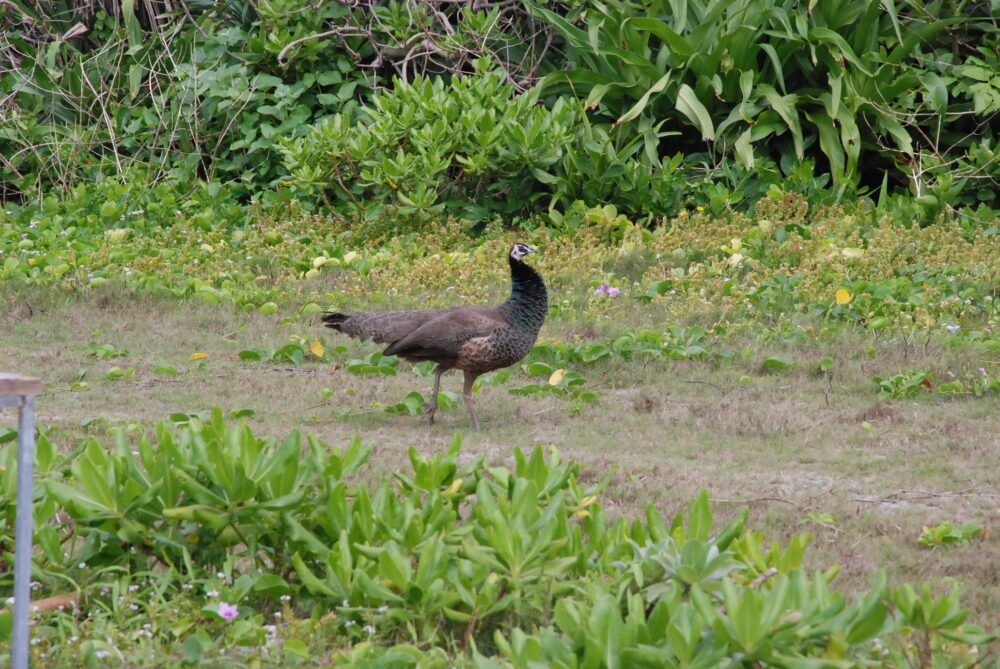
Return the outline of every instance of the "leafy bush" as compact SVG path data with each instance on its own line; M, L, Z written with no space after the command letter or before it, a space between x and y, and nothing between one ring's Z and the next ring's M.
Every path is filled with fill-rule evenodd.
M501 70L491 70L486 60L479 60L475 76L454 78L449 85L441 78L410 83L397 79L392 91L376 95L357 115L339 114L318 124L306 136L281 140L285 163L299 193L320 195L331 208L375 216L390 204L401 216L423 222L445 213L460 213L473 220L482 220L495 213L524 213L526 205L538 197L538 177L560 161L572 137L576 114L570 105L558 101L551 110L536 106L531 95L517 95Z
M752 657L756 662L786 665L807 660L869 663L911 652L940 660L969 658L996 637L965 623L956 591L938 596L906 586L889 590L883 576L861 597L849 600L829 587L838 568L811 575L800 569L809 535L766 549L761 532L746 531L747 509L717 529L705 491L669 524L650 506L644 519L608 519L597 498L605 484L583 485L578 464L562 461L555 449L514 450L512 467L486 465L483 457L461 458L458 437L446 451L428 457L410 449L410 470L389 477L359 477L371 450L357 439L343 450L296 432L281 441L256 438L245 425L227 425L218 408L203 418L186 414L177 424L114 430L111 448L90 438L62 457L44 436L39 441L38 511L43 522L62 506L70 519L39 524L35 573L47 589L77 578L87 597L114 611L131 597L129 582L152 573L157 583L149 609L171 593L175 598L194 582L205 585L207 602L191 614L206 624L178 620L176 645L189 658L211 657L236 644L266 650L278 635L286 650L301 655L308 650L299 638L306 618L325 622L327 647L355 645L362 638L409 658L444 650L479 666L528 666L531 661L565 667L601 661L609 666L708 666ZM78 652L76 645L49 642L61 633L48 631L45 618L34 628L43 648L67 658ZM0 469L1 518L9 517L13 472ZM288 621L284 631L263 628L264 613L277 610ZM0 463L13 461L13 445L0 448ZM118 573L114 594L104 574ZM53 631L76 623L57 617Z
M645 144L644 159L655 165L663 153L664 136L679 135L669 149L702 156L709 166L731 160L746 170L779 167L788 175L808 156L818 159L842 195L864 182L877 188L887 170L895 183L908 185L918 200L931 207L982 202L997 206L996 189L982 189L1000 175L993 156L997 139L988 127L998 108L996 33L987 2L967 5L959 17L940 4L915 0L893 4L890 10L864 0L815 2L804 13L795 2L752 0L726 4L703 1L676 3L665 0L615 0L571 5L562 12L533 1L529 11L546 21L565 43L566 69L552 72L545 78L546 91L579 97L611 126L609 132L635 138Z
M3 164L7 196L38 197L53 190L64 194L81 181L114 176L124 181L138 174L154 182L168 175L187 182L203 179L232 182L239 196L256 196L284 175L273 149L274 137L300 134L314 120L335 110L347 109L371 87L372 81L345 52L330 59L327 40L310 40L298 49L293 66L276 61L284 45L319 32L325 22L345 21L351 12L341 4L327 4L318 10L298 0L262 4L251 12L221 12L219 16L164 15L156 27L140 25L133 3L123 5L120 23L102 11L73 31L74 39L55 39L63 17L39 13L36 21L6 33L0 45L0 59L18 63L0 77L0 94L14 102L13 121L0 132L0 149L12 158ZM363 51L364 41L356 36L345 41Z

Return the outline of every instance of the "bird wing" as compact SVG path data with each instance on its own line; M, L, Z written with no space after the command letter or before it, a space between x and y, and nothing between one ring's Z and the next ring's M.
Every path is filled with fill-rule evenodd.
M505 321L494 307L459 307L442 310L397 341L393 342L384 352L387 355L399 355L405 357L418 357L424 359L453 358L457 357L461 346L472 338L489 336Z

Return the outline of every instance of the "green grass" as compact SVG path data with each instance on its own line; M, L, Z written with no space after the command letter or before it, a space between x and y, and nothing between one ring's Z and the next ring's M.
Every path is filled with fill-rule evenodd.
M930 370L936 383L954 373L986 367L997 374L998 354L970 345L942 348L943 337L933 336L918 346L860 332L821 333L789 343L769 332L712 338L713 347L736 352L730 362L613 359L569 368L582 374L600 399L584 405L553 395L514 396L506 389L537 381L519 370L505 386L481 387L476 399L484 431L472 433L462 405L438 414L438 423L427 428L418 417L387 414L372 403L394 404L414 389L426 395L432 384L401 362L399 376L355 376L329 362L249 363L230 359L247 347L280 348L293 336L324 338L328 346L347 344L352 358L378 349L339 338L312 318L285 324L281 318L219 306L109 290L75 297L20 290L3 305L0 356L5 368L43 378L46 390L38 401L38 422L63 449L73 446L77 434L100 433L111 426L164 420L169 414L221 407L225 410L251 409L254 433L280 437L300 427L333 444L345 444L357 434L374 447L375 471L394 472L404 464L408 445L428 454L443 449L457 431L465 435L465 455L484 454L490 462L508 463L514 446L554 443L565 457L583 463L585 480L612 479L600 502L610 514L638 515L651 502L667 517L683 509L700 488L706 488L721 518L749 504L752 524L777 541L807 530L815 536L806 567L844 566L836 585L847 593L866 589L877 570L887 569L891 583L955 580L963 584L963 602L986 628L1000 624L1000 593L994 585L1000 550L995 528L1000 480L994 463L1000 455L1000 436L996 429L996 397L948 396L924 392L910 399L881 401L870 378L912 369ZM554 317L543 328L543 339L604 341L621 333L621 322ZM993 531L984 539L931 549L917 545L922 526L975 521ZM630 305L628 323L657 321L658 305ZM129 351L128 357L108 359L89 356L91 341ZM775 354L793 363L780 373L764 373L760 363ZM113 366L135 371L130 378L107 380L104 373ZM836 362L829 377L818 372L819 359L829 356ZM810 511L834 516L830 526L806 517ZM443 389L458 391L459 376L445 375ZM153 374L161 364L178 369L177 377ZM190 360L193 353L207 353L205 361ZM81 378L90 388L70 390Z

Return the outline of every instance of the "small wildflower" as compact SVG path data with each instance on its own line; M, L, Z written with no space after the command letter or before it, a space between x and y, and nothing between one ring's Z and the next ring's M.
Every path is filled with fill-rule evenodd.
M387 612L389 607L387 605L383 605L383 606L378 607L377 612L381 614Z
M78 566L80 569L84 569L87 566L85 562L80 562Z
M107 657L111 654L110 651L104 650L99 650L95 652L95 656L99 659L103 659Z
M612 287L608 289L607 294L612 297L616 296L620 294L620 289L616 287Z
M286 602L291 600L291 596L286 594L287 595L281 595L280 598L281 601L285 601Z
M960 329L960 325L950 324L945 326L945 327L949 332L953 334L957 333Z
M375 627L369 624L362 627L362 631L367 633L370 634L375 634L377 630L376 629Z
M977 369L979 373L982 377L987 377L987 372L985 368L981 367Z
M219 592L215 590L211 590L211 591L206 592L206 596L212 598L219 596Z
M218 578L224 580L226 579L226 575L224 573L220 572L216 574L217 579Z
M218 613L221 617L227 621L231 621L238 616L238 607L234 604L230 604L223 602L219 604Z
M92 279L94 278L94 274L92 273L88 273L87 276L88 279Z
M28 237L28 233L22 233L21 237L23 238L21 239L27 239Z

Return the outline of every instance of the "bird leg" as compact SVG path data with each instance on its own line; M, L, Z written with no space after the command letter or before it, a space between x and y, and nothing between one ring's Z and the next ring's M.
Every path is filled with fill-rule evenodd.
M440 382L441 377L445 370L443 366L439 364L435 370L434 375L434 384L433 388L432 401L424 403L424 416L428 425L432 425L434 421L434 416L438 407L438 398Z
M481 428L475 410L474 403L472 396L472 390L474 382L480 374L464 371L463 401L470 415L473 428L478 432Z

